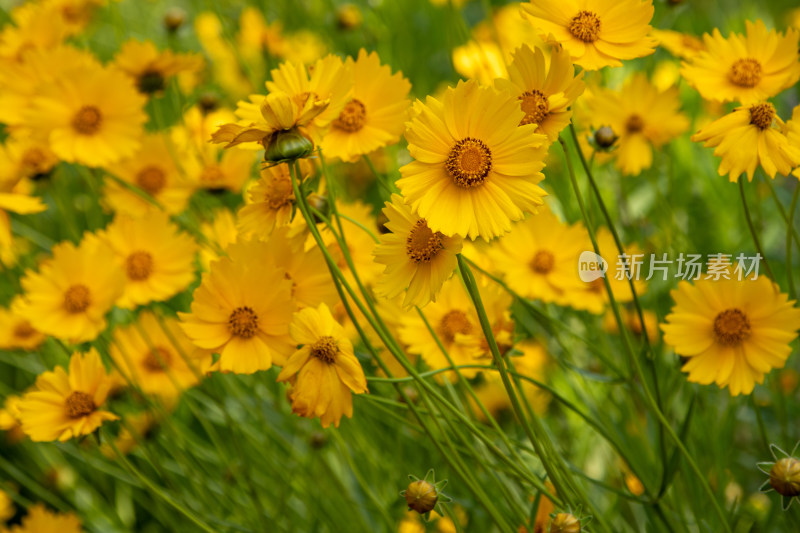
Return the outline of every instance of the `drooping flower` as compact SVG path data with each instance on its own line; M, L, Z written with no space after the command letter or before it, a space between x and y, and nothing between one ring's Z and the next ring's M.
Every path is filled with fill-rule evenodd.
M572 112L569 108L572 104L583 92L585 85L582 80L583 72L576 75L568 52L560 46L550 46L550 58L549 65L541 48L532 49L527 45L523 45L515 51L513 60L508 68L508 79L497 79L495 83L498 89L510 92L516 96L525 115L521 124L537 123L537 132L547 135L550 142L554 142L558 138L558 134L569 124Z
M728 386L731 395L750 394L755 384L763 381L764 375L774 368L782 368L791 351L790 343L797 337L797 331L800 326L800 311L772 281L762 275L755 279L700 279L693 284L683 281L671 292L675 304L662 327L664 342L672 347L678 355L688 358L681 370L689 373L688 381L703 384L715 383L721 387Z
M455 271L457 264L456 254L460 253L462 240L458 236L448 237L438 232L431 231L425 220L414 214L400 195L393 194L383 211L388 220L384 225L390 232L380 236L380 242L373 252L376 262L386 265L383 274L376 285L376 292L386 298L393 298L404 293L403 303L405 307L426 305L429 301L436 301L436 296L443 284Z
M596 90L587 103L592 126L598 129L605 126L610 127L618 138L615 151L611 153L615 160L616 166L626 175L637 175L652 165L653 150L661 147L688 129L689 122L685 114L680 111L681 104L677 88L672 87L662 92L650 83L644 74L637 74L625 83L619 91L604 89Z
M522 13L545 38L549 34L569 52L573 61L587 70L597 70L606 66L617 67L622 65L621 61L646 56L653 53L656 42L649 34L651 29L650 23L654 12L652 0L532 0L528 4L522 3Z
M791 144L784 132L783 122L777 114L773 105L767 102L737 107L730 113L708 125L691 137L692 141L703 142L705 147L715 147L714 155L722 158L718 170L719 175L728 175L731 182L737 182L743 173L747 174L748 181L752 181L756 169L759 165L768 176L774 177L776 173L788 175L794 167L800 165L800 145Z
M145 393L161 397L168 401L178 396L183 390L196 384L201 376L211 364L210 351L198 349L180 328L176 319L165 318L161 321L151 312L144 312L139 315L135 323L114 330L110 353L123 377L138 386Z
M711 35L704 34L703 39L706 49L683 63L682 75L705 99L722 102L737 101L743 104L750 104L765 100L794 85L800 77L800 64L798 51L799 31L790 28L785 35L774 30L768 32L763 22L759 20L754 23L746 20L746 35L731 33L726 40L716 28Z
M512 221L521 219L526 212L536 212L546 193L536 184L541 181L546 137L535 133L535 126L530 124L519 126L525 115L515 99L490 87L482 87L472 80L447 89L441 102L429 96L424 104L419 100L415 105L416 117L408 124L406 134L411 155L416 160L400 168L402 178L396 182L406 200L421 218L425 218L430 229L448 236L459 235L473 239L479 236L487 240L509 231Z
M325 303L316 308L305 308L294 314L290 327L291 337L300 347L286 362L276 381L293 381L290 396L293 412L306 418L319 418L323 427L328 427L333 423L337 428L342 416L353 417L352 393L359 394L368 392L366 378L358 360L354 355L352 343L346 336L341 325L335 321Z
M41 263L38 272L28 271L20 281L24 291L20 298L14 302L13 310L21 317L27 319L35 328L43 333L75 343L93 340L106 326L106 315L123 290L124 282L123 275L116 266L113 251L104 243L92 235L87 235L78 247L66 241L52 247L52 258Z
M117 303L118 307L130 309L156 301L163 301L183 290L195 279L194 270L194 262L197 246L195 242L188 234L180 232L164 212L153 212L143 217L136 219L120 215L103 231L98 234L114 251L120 270L125 273L125 288Z
M179 313L183 330L192 340L196 346L219 354L219 358L209 370L247 374L269 369L274 364L283 364L293 348L288 329L291 314L296 308L291 296L291 283L280 269L271 264L265 264L259 261L262 254L263 243L253 242L242 246L236 261L229 258L222 258L212 263L210 271L204 274L200 285L194 292L190 313Z
M129 40L124 43L114 59L112 65L123 72L133 80L139 92L148 95L158 94L163 92L167 86L169 79L181 72L193 72L201 70L203 66L203 58L198 54L185 54L175 53L170 50L159 51L152 41L143 41Z
M350 162L356 161L360 156L396 142L403 131L410 102L406 99L412 85L399 73L392 74L390 66L380 64L380 59L375 51L369 54L362 48L356 60L347 59L353 73L354 83L352 97L346 104L337 118L332 121L330 129L323 138L321 145L324 155Z
M34 441L64 441L93 433L105 422L119 419L115 414L101 410L106 401L112 382L96 350L92 348L88 353L75 353L71 356L68 371L60 366L51 371L44 372L37 378L34 390L24 394L18 406L23 431Z

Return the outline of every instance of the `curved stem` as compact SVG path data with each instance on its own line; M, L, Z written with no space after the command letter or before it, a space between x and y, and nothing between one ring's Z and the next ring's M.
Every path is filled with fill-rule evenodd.
M747 224L755 246L757 251L760 255L768 275L773 282L778 283L770 267L763 249L752 219L746 196L744 189L744 181L740 176L739 183L739 190Z

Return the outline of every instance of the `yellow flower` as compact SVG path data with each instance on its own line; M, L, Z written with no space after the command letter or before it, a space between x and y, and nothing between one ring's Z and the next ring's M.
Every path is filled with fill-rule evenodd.
M133 156L114 166L113 171L125 184L132 185L148 195L160 205L166 213L174 214L183 211L192 192L190 185L181 175L173 157L173 148L165 134L152 134L145 137L141 147ZM105 200L111 208L118 212L139 217L151 211L156 211L161 209L128 187L107 178L104 192Z
M47 510L43 504L39 503L29 508L28 515L23 518L21 524L13 526L8 530L8 533L82 533L81 523L78 517L72 513L58 513Z
M737 182L742 173L747 173L748 181L752 180L756 167L760 165L768 176L773 177L777 173L787 176L795 166L800 165L800 145L791 144L782 130L784 125L771 103L765 102L736 108L730 113L703 128L690 139L696 142L704 141L704 147L715 147L714 155L722 158L718 171L720 176L728 174L730 182Z
M211 61L211 66L213 73L213 79L218 82L225 92L235 98L245 95L254 89L239 61L239 55L227 36L223 37L223 31L222 24L218 17L212 12L201 12L194 18L194 27L197 38L204 51Z
M650 34L658 41L658 45L666 49L674 56L685 59L690 59L702 52L706 50L706 45L701 39L693 35L683 33L671 30L665 30L653 29Z
M291 181L289 165L285 163L279 164L262 168L259 180L249 187L246 193L246 205L239 209L237 216L237 227L244 237L256 236L260 238L265 238L277 227L283 227L290 223L295 212L295 200ZM301 160L301 180L313 173L313 166L305 160Z
M494 41L472 40L465 44L454 48L452 54L453 65L457 73L466 78L478 80L482 84L490 85L497 78L504 78L508 76L506 65L501 48Z
M208 221L201 224L200 231L207 241L200 241L203 246L200 251L200 260L204 271L208 271L211 263L215 260L225 255L224 253L228 246L237 240L238 234L236 226L236 221L233 214L227 209L223 208L209 213Z
M646 56L654 52L655 40L648 36L651 29L650 23L654 10L652 0L531 0L530 4L522 4L522 13L543 36L550 34L569 51L572 61L587 70L597 70L607 66L617 67L622 65L621 61Z
M47 175L58 163L59 159L52 151L48 144L40 140L27 137L11 137L6 139L5 145L0 145L0 183L8 183L30 178L36 178ZM6 188L0 184L0 189Z
M664 342L672 347L678 355L688 358L681 370L689 373L688 381L703 384L715 383L721 387L729 386L730 395L751 394L755 382L762 383L765 374L773 368L782 368L791 352L790 344L797 336L797 331L800 326L800 312L775 283L763 276L756 279L698 280L693 285L684 281L671 294L675 304L662 327Z
M565 305L567 301L567 293L582 290L583 286L577 275L578 260L581 252L587 249L585 231L579 224L569 225L562 222L549 210L542 209L538 215L530 217L514 225L511 231L496 242L486 252L495 271L502 273L509 287L523 297Z
M295 308L291 295L291 283L277 267L259 262L262 253L263 243L253 242L241 247L235 261L230 258L223 258L211 264L210 272L204 274L200 286L194 291L191 313L179 313L183 330L198 347L219 353L219 358L209 370L227 373L251 374L260 370L267 370L274 364L282 365L293 348L288 332L290 317Z
M99 235L114 251L119 269L126 274L125 288L117 303L119 307L129 309L155 301L164 301L183 290L194 281L194 262L197 246L194 240L187 234L180 232L165 213L154 212L137 219L120 215Z
M39 198L29 196L19 192L18 182L18 178L7 181L0 181L0 249L7 251L11 249L13 245L13 240L10 221L8 211L19 214L33 214L46 210L46 206Z
M89 24L96 9L107 4L107 0L43 0L41 3L49 8L54 9L60 16L68 28L70 34L78 34Z
M117 416L107 411L100 410L106 401L111 385L111 381L97 351L93 348L85 354L76 352L71 356L68 372L59 366L53 371L44 372L36 380L35 389L24 394L18 406L23 431L34 441L64 441L93 433L106 421L118 420Z
M797 148L800 148L800 104L793 109L791 120L786 122L784 130L785 133L790 146ZM800 179L800 165L792 173Z
M436 296L445 281L451 277L457 265L456 254L460 253L462 240L459 236L449 237L430 230L425 220L413 213L400 195L393 194L383 211L388 220L384 225L391 232L380 236L380 243L373 252L375 261L386 266L376 288L376 294L386 298L393 298L405 292L403 306L407 307L418 306L422 307L431 301L436 301Z
M454 277L444 283L436 302L428 304L423 311L428 324L439 339L455 365L484 364L479 358L489 353L477 314L460 278ZM449 368L450 364L442 352L433 335L417 313L407 313L401 319L401 326L399 330L400 340L408 346L408 353L421 355L431 369ZM511 301L507 294L481 287L481 298L492 325L504 317L498 315L498 309L506 310ZM462 369L460 373L469 378L473 377L480 371L476 369ZM448 373L448 379L455 379L454 374Z
M217 152L213 151L194 157L189 157L184 163L187 176L193 181L196 187L214 192L229 190L235 193L241 192L245 184L250 178L255 158L251 151L242 149L224 151L218 159Z
M360 394L368 392L366 378L358 360L354 355L352 342L347 338L341 325L336 322L325 303L316 308L306 308L295 313L290 324L290 334L295 343L303 346L291 355L278 376L277 381L294 381L290 396L293 412L307 418L319 418L323 427L328 427L333 423L337 428L342 416L353 417L352 393Z
M113 448L108 442L104 442L100 448L100 452L105 456L111 459L117 459L117 453L114 449L114 447L122 454L127 455L136 449L142 441L146 441L152 438L158 429L159 422L150 410L126 416L123 419L123 424L114 442Z
M337 208L347 244L347 248L361 282L366 286L371 286L380 276L383 269L380 264L375 262L372 253L376 243L374 238L378 228L377 218L372 213L372 207L360 201L347 204L337 201ZM355 286L355 279L342 250L335 238L328 228L323 228L321 233L325 243L336 261L338 266L343 272L351 286Z
M446 91L442 103L430 96L424 104L419 100L415 105L416 117L408 124L406 134L411 155L416 160L400 168L402 178L396 182L403 196L420 217L425 218L431 230L450 236L457 234L463 237L491 239L511 229L511 222L523 218L525 212L535 212L546 193L536 184L544 178L541 172L546 151L544 146L545 136L534 133L536 126L530 124L519 126L525 115L515 99L490 87L480 87L476 81L468 81Z
M12 499L8 495L4 490L0 490L0 523L4 523L14 516L15 512L14 504Z
M368 53L362 48L355 62L349 57L347 62L353 73L354 83L352 97L344 107L323 139L321 147L325 155L345 161L354 162L361 156L383 147L396 143L403 131L410 102L406 99L412 85L398 72L392 75L390 66L381 65L377 52Z
M572 113L569 107L583 92L585 85L582 80L583 71L576 76L568 52L560 46L551 47L549 65L546 61L544 53L540 48L531 49L528 45L523 45L514 52L514 58L508 68L509 79L497 79L495 83L498 89L507 91L516 96L525 115L520 124L537 124L537 132L547 135L550 142L554 142L561 131L569 124Z
M54 79L52 83L41 85L38 96L34 97L26 124L39 137L47 139L54 153L64 161L79 163L94 167L109 165L133 154L140 145L143 125L147 118L143 110L145 101L125 75L113 69L93 65L73 69L67 75Z
M138 42L132 39L123 44L120 50L114 58L112 65L123 72L133 80L140 93L149 95L163 93L170 78L181 72L192 72L201 70L203 66L203 58L198 54L178 54L169 50L159 51L151 41Z
M687 117L679 111L681 104L677 88L673 87L661 93L649 82L644 74L637 74L625 83L619 91L604 89L597 90L587 102L592 124L596 129L608 125L618 137L617 148L612 154L615 158L616 166L626 175L637 175L652 165L653 150L662 146L688 129L689 123Z
M139 315L135 323L114 329L111 355L124 378L134 383L144 392L170 400L176 397L185 389L194 386L199 380L199 376L211 366L211 356L207 350L198 349L179 327L177 319L163 318L163 326L152 312L144 312Z
M28 351L36 350L44 341L46 336L33 327L29 320L18 315L9 309L0 308L0 349L8 350L13 349L22 349Z
M746 21L746 35L731 33L727 39L723 38L718 29L714 29L712 35L704 34L703 39L707 50L700 53L683 63L682 75L705 99L723 102L736 101L746 104L757 102L771 97L794 84L800 77L800 63L798 59L798 49L799 31L791 29L784 35L773 30L768 32L763 22L759 20L754 23Z
M20 397L15 395L10 395L5 398L3 406L0 410L0 431L8 432L7 439L12 443L24 439L24 434L21 429L19 407Z
M24 293L14 304L13 311L30 322L35 328L43 333L75 343L93 340L106 326L106 315L123 290L124 282L123 274L117 269L112 250L93 235L87 235L78 247L69 242L60 243L52 247L52 258L41 262L38 272L27 271L21 282Z
M10 14L13 24L5 24L0 33L0 60L7 61L20 61L29 50L47 50L57 47L70 33L70 29L54 7L43 3L25 3L14 8Z

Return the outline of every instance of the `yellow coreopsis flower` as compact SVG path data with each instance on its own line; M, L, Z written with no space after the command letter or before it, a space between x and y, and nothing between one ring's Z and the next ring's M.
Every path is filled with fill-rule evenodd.
M15 512L13 501L4 490L0 490L0 523L4 523L12 517L14 516Z
M800 164L800 145L790 143L784 132L783 123L770 102L765 102L737 107L730 113L703 128L690 139L696 142L704 142L704 147L715 147L714 155L722 158L718 171L719 175L729 175L730 182L737 182L742 174L746 172L749 182L753 177L756 169L759 165L769 177L774 177L776 173L787 175Z
M185 179L180 172L173 156L174 146L164 134L150 134L145 137L141 147L133 156L122 161L113 167L113 173L124 182L139 189L158 203L158 206L124 185L110 179L105 181L104 200L114 211L138 217L142 216L149 212L163 210L171 214L179 213L185 208L192 193L193 189L189 181Z
M235 193L240 193L251 176L251 171L256 158L252 151L241 149L235 150L226 150L218 157L216 151L189 158L184 164L187 175L197 188L217 192L229 190Z
M24 433L21 431L19 407L20 397L15 395L10 395L5 398L2 408L0 408L0 431L8 432L8 437L11 442L16 442L24 438Z
M233 214L227 209L223 208L209 213L208 221L201 224L200 231L207 241L200 241L202 245L200 252L200 259L203 270L208 272L211 262L225 255L225 251L228 246L236 241L239 234L236 227L236 221Z
M99 239L89 234L78 247L69 242L60 243L52 247L52 258L41 263L38 272L28 271L20 281L24 291L20 298L14 302L13 311L26 319L38 330L46 334L75 343L93 340L106 326L106 315L122 292L124 285L123 275L117 268L113 251Z
M0 145L0 184L15 183L20 180L45 176L58 164L59 160L46 142L36 139L23 137L19 138L11 137L6 140L5 145ZM7 187L0 185L0 190Z
M497 241L486 252L495 271L501 272L510 288L525 298L566 305L568 293L583 289L582 283L577 276L577 269L580 253L587 249L585 231L579 224L571 225L562 222L548 209L542 209L538 215L529 217L513 226L512 230Z
M378 54L374 52L369 54L362 48L356 60L348 58L347 62L352 70L354 82L352 97L344 107L323 138L321 145L324 155L350 162L355 161L361 156L383 147L397 142L403 131L410 102L406 99L412 85L398 72L393 75L388 65L381 65Z
M185 389L195 385L201 376L211 365L210 351L198 349L180 328L176 319L166 318L160 322L152 312L145 312L139 315L136 323L115 329L110 352L119 370L125 379L135 383L143 392L170 400L176 397Z
M132 39L123 44L113 61L112 65L123 72L132 79L140 93L150 95L162 93L166 87L170 78L181 72L193 72L201 70L203 66L203 58L197 54L181 54L175 53L170 50L159 51L152 41L139 42Z
M495 83L498 89L507 91L516 96L525 115L520 124L537 124L537 133L546 134L550 142L554 142L561 131L569 124L573 112L568 108L584 92L583 71L576 76L568 53L563 47L557 46L551 48L550 52L549 65L541 48L531 49L528 45L524 45L515 51L512 61L508 68L508 79L497 79Z
M93 348L85 354L75 352L70 359L68 372L59 366L55 370L43 373L36 380L35 389L24 394L18 406L23 431L34 441L64 441L93 433L105 422L119 419L116 415L100 409L106 401L112 382L96 350Z
M535 133L536 126L530 124L519 126L525 115L515 99L490 87L482 87L475 81L459 82L457 88L448 88L441 102L429 96L424 104L419 100L415 105L416 117L408 124L406 134L411 155L416 160L400 168L402 178L396 182L406 200L419 215L426 220L430 229L448 236L459 235L473 239L479 236L487 240L503 234L511 228L512 221L521 219L526 212L536 212L546 193L537 185L543 178L546 136Z
M21 349L29 351L34 350L40 346L44 341L46 336L32 326L29 320L18 315L9 309L0 308L0 349Z
M6 533L80 533L83 531L80 520L74 513L58 513L47 510L43 504L37 503L28 509L28 513L22 520L21 524L13 526Z
M340 324L335 321L329 309L324 303L316 308L306 308L294 314L290 327L291 338L301 347L289 358L278 376L277 381L292 381L293 385L290 394L293 412L306 418L319 418L323 427L328 427L333 423L337 428L342 416L353 417L352 393L359 394L368 392L366 378L360 364L353 351L353 346Z
M637 74L625 83L619 91L599 89L587 101L591 123L596 129L608 125L618 138L616 151L612 152L617 167L626 175L637 175L652 165L653 151L667 143L688 129L689 123L688 119L680 110L681 104L677 88L673 87L662 92L652 85L644 74Z
M684 281L671 293L675 304L662 327L664 342L672 347L678 355L688 358L681 370L689 373L688 381L704 384L716 383L720 387L728 386L731 395L750 394L755 384L763 381L764 375L774 368L782 368L791 351L790 343L797 337L797 331L800 326L800 312L776 284L762 275L755 279L701 279L692 284Z
M754 23L746 20L746 35L732 33L726 40L716 28L711 35L705 34L703 38L706 49L682 64L682 75L705 99L722 102L737 101L745 105L767 99L796 83L800 75L800 64L798 52L799 31L791 29L785 34L767 30L763 22L759 20Z
M621 61L646 56L653 53L656 41L649 36L654 9L652 0L531 0L530 4L522 4L522 12L534 27L540 30L542 36L551 35L566 48L574 62L587 70L597 70L606 66L617 67L622 65Z
M119 269L125 273L125 288L117 303L119 307L129 309L155 301L164 301L185 289L195 279L194 262L197 246L195 242L189 235L180 232L165 213L153 212L143 217L136 219L122 215L117 217L106 229L98 234L114 251Z
M457 254L461 252L462 240L459 236L448 237L438 232L431 231L425 220L414 214L400 195L393 194L383 211L388 220L384 225L389 232L380 236L380 242L374 251L375 261L386 266L376 286L376 293L386 298L393 298L404 293L403 305L407 307L416 306L422 307L431 301L436 301L436 296L446 280L451 277L457 266Z
M658 41L658 45L666 49L674 56L685 59L689 59L706 50L706 46L702 39L692 35L670 30L653 29L650 34Z
M288 327L295 305L291 295L291 283L277 266L259 261L263 253L263 243L251 242L241 247L235 261L230 258L223 258L212 263L209 272L204 274L200 285L194 292L190 313L179 313L182 328L197 346L219 354L219 358L209 370L247 374L269 369L273 363L281 365L294 348L289 336Z
M482 84L490 85L496 78L508 77L507 69L501 48L492 40L471 40L465 44L453 49L452 56L453 64L457 73L466 78L478 80Z
M10 16L13 23L5 25L0 32L0 60L13 61L19 61L28 50L48 50L56 47L71 33L70 29L54 6L43 3L24 3L11 10Z
M10 218L7 212L12 212L18 214L33 214L46 210L46 206L39 198L26 195L18 192L18 179L12 179L9 181L0 181L0 246L5 252L13 247L13 239L11 229Z
M108 68L94 65L77 68L52 81L39 87L39 93L33 100L25 124L36 136L47 139L54 153L64 161L79 163L94 167L110 165L132 154L141 145L142 127L147 118L143 110L145 99L138 93L129 79L121 72Z

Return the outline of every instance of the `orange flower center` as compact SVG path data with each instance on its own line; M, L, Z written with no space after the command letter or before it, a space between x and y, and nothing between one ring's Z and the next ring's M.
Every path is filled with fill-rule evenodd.
M526 91L517 98L521 101L521 108L525 115L520 125L530 124L531 123L540 124L547 116L549 112L549 102L547 96L542 92L536 89L531 91Z
M91 301L89 288L82 284L77 284L69 287L65 293L64 300L64 307L69 313L74 314L85 311L89 306Z
M13 337L21 339L27 339L34 335L36 331L28 321L25 320L18 323L15 327L13 331Z
M800 496L800 461L793 457L787 457L779 460L774 464L769 474L770 477L769 482L773 489L780 494L788 498Z
M136 176L135 180L137 185L146 192L152 196L154 196L162 190L166 184L166 175L162 169L153 165L149 165L140 170Z
M555 262L555 256L549 251L541 250L536 252L529 264L530 268L535 272L539 274L547 274L553 269Z
M751 327L750 322L746 314L738 308L732 308L720 312L715 318L713 326L714 335L719 343L728 346L734 346L739 344L750 336L751 332Z
M572 18L568 26L569 32L575 37L585 42L593 42L598 38L602 24L596 14L590 11L582 10Z
M473 138L467 137L458 141L451 150L445 164L447 171L456 185L465 189L477 187L483 184L492 167L491 150L481 141Z
M277 210L285 206L290 205L294 198L291 180L281 178L273 181L265 196L265 200L270 209Z
M454 341L457 334L469 334L472 330L472 325L467 316L462 310L451 310L443 316L440 322L439 327L440 334L447 342L451 343Z
M163 372L169 367L171 360L171 353L166 348L160 347L155 347L147 353L143 361L143 366L148 370L152 372Z
M230 329L233 335L247 339L251 338L258 332L258 318L255 312L250 307L244 306L235 309L230 315L228 323Z
M72 119L72 128L79 133L85 135L92 135L98 132L102 123L102 113L96 106L82 106Z
M129 279L136 281L142 281L148 279L152 273L153 269L153 259L150 253L143 251L136 251L129 255L126 260L126 272Z
M213 165L213 164L204 168L202 173L200 177L200 181L205 184L216 185L225 180L225 176L224 174L218 165Z
M333 126L351 133L362 129L366 120L366 109L364 104L356 98L347 103L337 119L333 121Z
M626 121L625 126L627 133L631 134L641 132L643 129L645 124L643 118L638 114L633 113L629 116Z
M311 355L321 360L326 363L330 364L334 363L339 352L338 344L334 338L330 336L322 336L310 347Z
M93 399L89 394L79 391L73 391L66 400L66 410L67 414L70 418L75 419L90 415L92 413L97 409Z
M44 152L40 149L36 147L33 147L26 150L21 159L21 165L23 168L26 175L34 175L44 173L46 169L46 162L47 158Z
M771 126L776 114L775 108L772 104L767 102L767 103L756 104L750 107L750 112L751 118L750 123L761 130L765 130Z
M406 243L406 247L407 255L416 263L427 263L431 261L443 247L443 241L444 235L440 232L433 232L427 225L426 219L420 218L416 223L409 233Z
M742 58L733 63L728 74L730 82L740 87L751 88L756 86L762 78L762 67L759 61L753 58Z

